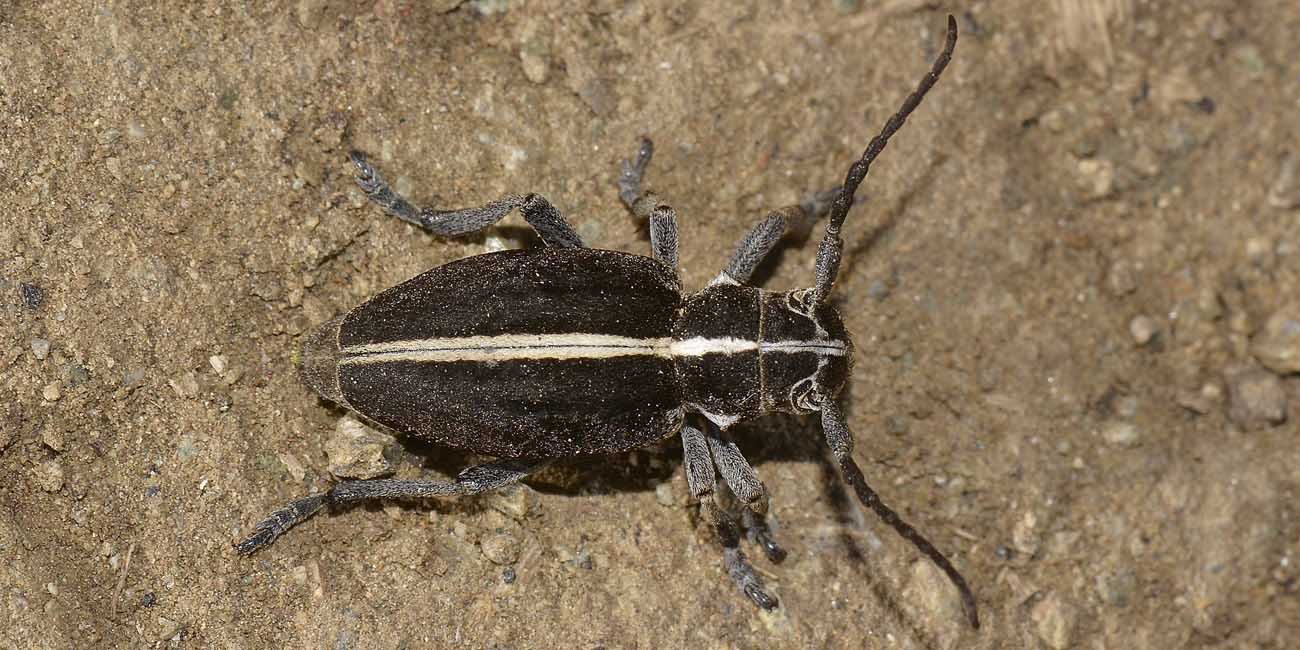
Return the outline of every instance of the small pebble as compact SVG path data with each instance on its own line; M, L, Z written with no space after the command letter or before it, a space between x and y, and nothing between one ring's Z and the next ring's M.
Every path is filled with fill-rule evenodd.
M484 16L489 16L501 13L506 13L509 9L511 4L510 0L471 0L463 3ZM443 0L436 0L440 2Z
M1119 446L1128 447L1135 445L1139 441L1140 437L1139 431L1136 425L1130 422L1120 421L1115 421L1107 424L1103 427L1102 436L1105 441L1110 444Z
M1300 373L1300 302L1283 307L1275 312L1267 319L1263 328L1252 340L1250 350L1253 356L1269 369L1280 374Z
M536 491L526 485L516 483L501 489L490 492L482 497L481 501L501 513L515 520L522 520L538 507L538 497Z
M1137 581L1135 573L1132 569L1122 569L1114 572L1104 572L1097 575L1096 580L1096 591L1103 601L1110 605L1121 608L1128 606L1137 587Z
M1132 395L1123 395L1114 400L1114 410L1116 415L1125 419L1131 419L1136 416L1140 404L1138 398Z
M64 451L66 447L65 440L62 432L59 428L52 426L46 426L42 432L42 442L53 451L60 452Z
M57 492L63 487L64 481L64 472L61 465L58 460L49 460L34 469L36 483L43 490L47 492Z
M163 642L170 640L178 636L182 630L182 624L162 616L158 617L159 629L157 640Z
M1178 394L1177 403L1184 408L1203 415L1210 412L1223 398L1223 388L1216 383L1208 382L1196 391L1185 391Z
M589 551L585 549L578 549L573 557L573 561L576 566L585 570L593 570L595 567L595 563Z
M526 78L533 83L538 84L545 83L549 76L549 52L544 43L537 40L530 40L522 45L520 49L520 56L523 72Z
M306 475L306 469L300 460L293 454L286 451L278 454L278 458L295 481L303 481Z
M656 500L658 504L664 507L672 507L675 501L671 484L667 481L656 484L655 493Z
M193 434L186 433L179 436L177 440L177 457L182 461L188 461L197 456L201 452L200 447Z
M1145 345L1154 339L1159 330L1157 323L1150 317L1143 315L1139 315L1130 322L1129 329L1134 341L1137 345Z
M1013 527L1012 533L1013 545L1016 550L1025 555L1031 557L1040 549L1041 541L1037 528L1038 520L1036 514L1032 511L1026 511L1022 517Z
M1268 203L1272 206L1281 209L1294 209L1300 206L1300 156L1293 153L1287 153L1283 158L1280 164L1278 173L1270 187L1267 198Z
M49 354L51 343L47 340L38 338L31 341L30 346L33 356L39 360L45 360Z
M1106 197L1113 193L1115 182L1115 165L1108 160L1089 158L1078 161L1077 167L1078 175L1077 180L1081 188L1085 191L1087 198L1098 199Z
M1125 259L1120 259L1111 264L1107 274L1107 287L1114 296L1122 296L1134 292L1137 288L1137 273L1133 264Z
M502 532L490 535L482 539L480 543L480 548L485 557L495 564L500 565L507 565L515 563L518 559L521 545L518 539L511 534Z
M917 604L932 618L956 623L965 619L960 597L941 570L927 560L919 560L912 563L904 591L909 603Z
M122 375L122 388L128 390L133 390L143 384L146 377L145 369L124 369Z
M224 375L228 366L228 361L226 356L222 355L214 355L209 357L209 362L214 372L218 375Z
M334 475L341 478L368 479L390 474L395 471L395 458L400 451L393 436L373 429L351 417L343 417L337 423L334 435L326 442L325 449L329 462L328 469Z
M189 398L193 398L197 396L200 389L196 375L192 372L187 372L180 376L169 380L168 384L179 397Z
M20 291L24 305L30 310L36 310L40 308L44 301L45 295L43 289L38 286L24 282L20 284Z
M42 395L45 400L49 402L55 402L61 398L61 390L60 383L56 381L45 385L42 390Z
M1275 375L1261 368L1253 366L1242 366L1225 371L1225 381L1227 388L1229 403L1228 416L1234 423L1246 430L1257 429L1282 423L1286 419L1287 397L1281 380Z
M104 160L105 167L113 178L120 181L124 178L120 159L118 157L110 156Z
M1031 612L1031 617L1035 624L1036 631L1040 639L1050 647L1056 650L1064 650L1071 646L1077 617L1075 608L1063 602L1056 594L1051 594L1036 603Z

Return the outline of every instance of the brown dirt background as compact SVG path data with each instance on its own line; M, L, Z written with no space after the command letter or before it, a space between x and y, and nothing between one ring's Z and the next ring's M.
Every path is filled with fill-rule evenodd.
M1269 323L1300 319L1300 211L1290 205L1300 138L1300 5L1284 0L1063 0L702 3L511 1L166 5L54 1L0 4L0 635L6 648L407 648L1282 648L1300 645L1299 378L1262 370L1257 357ZM329 484L323 447L340 415L297 382L292 352L305 329L424 269L498 245L536 245L517 215L486 236L439 241L379 213L354 189L344 152L357 146L418 203L462 207L523 190L548 195L596 247L646 252L647 235L616 200L617 163L645 132L660 145L649 182L680 211L685 283L700 288L761 213L834 183L937 54L946 12L958 14L963 34L947 76L876 165L845 232L850 247L836 292L859 351L847 404L864 468L887 500L954 559L979 594L985 629L965 630L951 588L912 549L844 496L811 422L779 417L745 424L737 434L772 492L787 562L756 562L784 605L773 615L755 611L724 577L713 538L686 500L677 445L569 465L507 498L354 509L310 521L252 559L236 558L229 543L273 507ZM807 285L816 241L793 239L761 274L769 289ZM398 476L448 476L473 459L440 448L402 455ZM518 542L513 585L479 546L504 534ZM24 302L23 283L41 287L44 300Z

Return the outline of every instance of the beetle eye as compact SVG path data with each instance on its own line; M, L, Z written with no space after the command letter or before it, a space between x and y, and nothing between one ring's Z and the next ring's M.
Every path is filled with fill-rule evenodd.
M813 377L807 377L796 383L790 390L790 404L798 412L814 412L819 410L822 399L822 395L815 382Z
M819 388L814 382L813 386L800 397L799 406L806 411L819 411L825 396Z
M813 293L811 289L796 290L789 293L787 303L790 309L805 316L811 317L814 306L812 303L813 299Z

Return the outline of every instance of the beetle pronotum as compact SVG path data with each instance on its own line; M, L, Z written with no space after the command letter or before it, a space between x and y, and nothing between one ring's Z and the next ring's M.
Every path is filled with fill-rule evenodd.
M717 474L744 505L744 522L774 562L785 556L766 528L767 496L762 482L725 431L737 422L773 412L820 415L825 438L843 477L863 503L937 565L958 589L969 624L979 628L975 599L962 576L934 546L881 501L852 457L853 438L835 398L850 375L853 348L838 312L828 301L841 259L841 228L869 166L935 83L950 60L957 38L956 21L949 15L945 47L925 77L850 168L840 188L770 214L745 236L725 269L701 291L684 295L677 275L678 235L675 212L641 185L654 149L645 138L634 160L624 161L619 183L620 197L636 216L649 222L652 257L588 248L556 208L538 194L512 195L480 207L452 211L420 210L395 193L359 152L352 155L359 183L369 198L390 214L444 237L482 230L517 208L541 237L545 247L479 255L440 266L381 293L316 330L304 342L301 372L306 383L326 398L411 437L496 457L495 461L464 470L451 483L384 479L338 482L326 492L301 498L272 513L235 547L241 554L253 553L323 508L372 499L411 499L476 494L518 481L556 459L580 455L616 453L650 445L676 433L682 438L688 486L722 537L725 567L740 589L761 608L777 606L740 548L737 522L714 498ZM788 217L829 212L829 220L817 253L813 287L774 293L745 285L754 270L784 232Z

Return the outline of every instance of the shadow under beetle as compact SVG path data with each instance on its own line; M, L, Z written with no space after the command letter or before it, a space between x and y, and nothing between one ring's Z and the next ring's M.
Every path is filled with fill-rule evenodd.
M242 554L253 553L323 508L372 499L412 499L476 494L514 483L561 457L621 452L646 446L678 433L682 439L688 485L722 538L725 569L755 604L769 610L776 605L740 548L738 524L715 500L716 472L744 506L744 523L773 562L785 556L766 527L767 494L755 472L725 432L734 423L772 412L820 415L825 438L843 476L862 502L935 563L957 587L970 625L980 627L975 600L963 577L930 542L881 502L852 457L853 438L835 398L850 375L853 348L837 311L828 301L842 255L841 227L871 164L950 63L958 28L950 15L945 46L932 68L849 170L841 187L772 213L745 235L725 269L700 292L684 295L677 275L678 235L675 212L641 185L654 148L643 138L636 159L623 162L619 196L637 217L648 220L653 258L587 247L557 209L538 194L515 195L475 208L451 211L420 210L395 193L359 152L351 154L362 190L386 212L443 237L476 232L518 209L545 243L541 249L511 250L470 257L437 267L383 292L316 330L304 342L301 369L303 380L324 397L408 436L495 457L499 459L462 471L454 481L358 480L340 482L324 493L301 498L272 513L235 547ZM756 267L781 237L788 219L828 213L830 219L817 253L813 288L773 293L745 285ZM700 428L687 421L687 413L699 414Z

